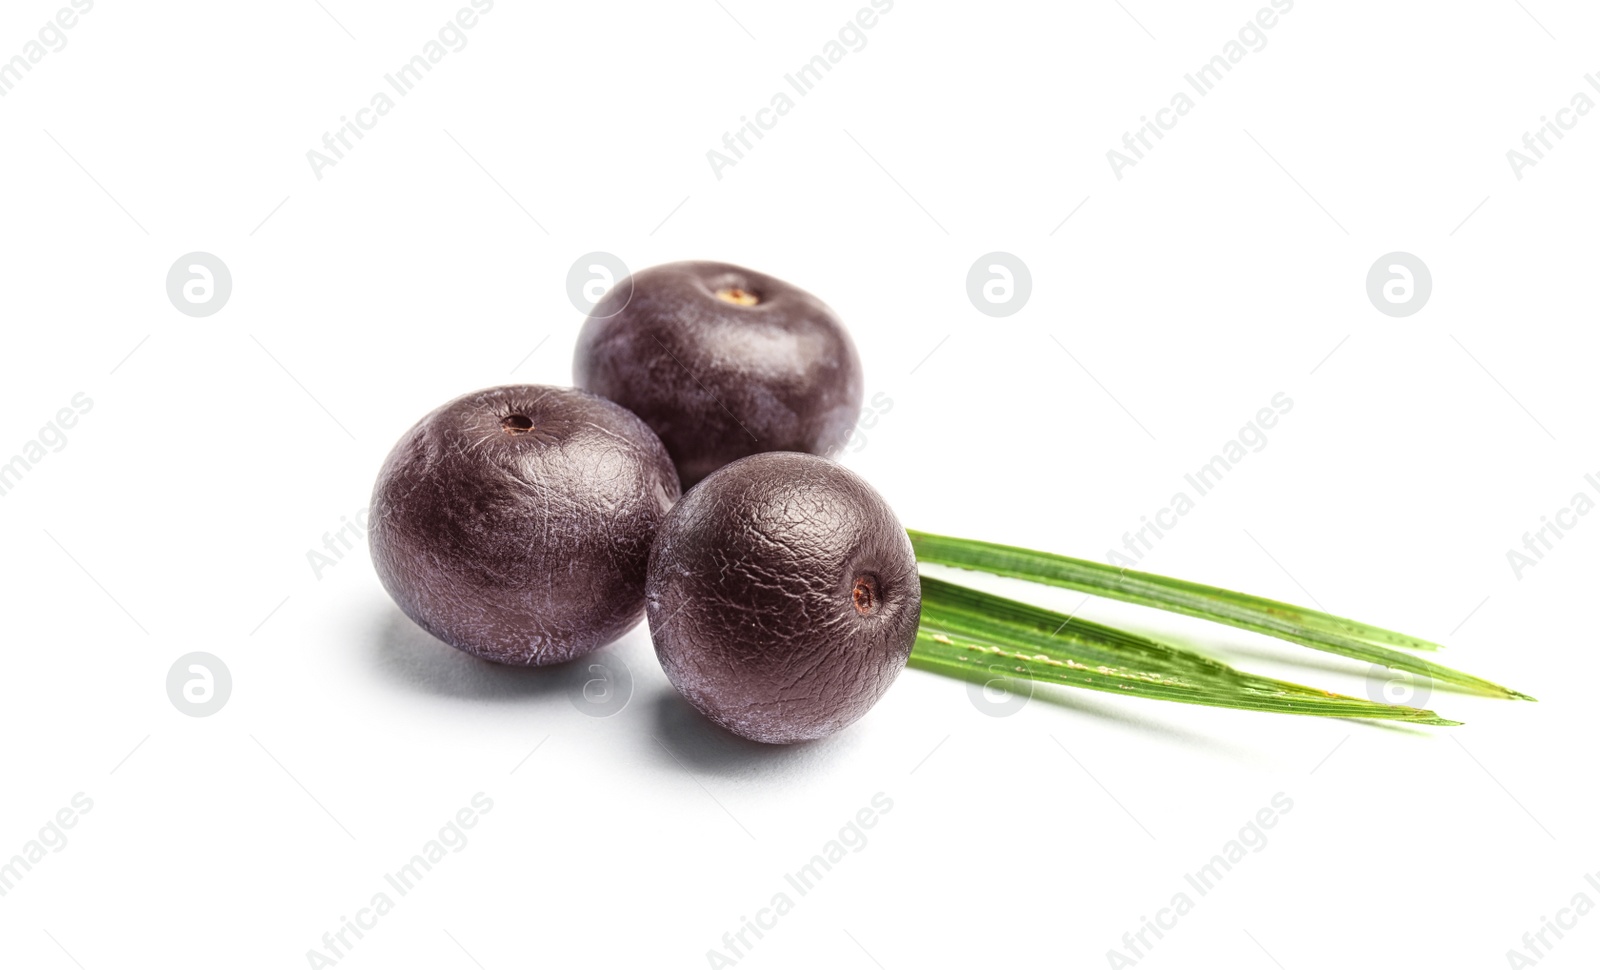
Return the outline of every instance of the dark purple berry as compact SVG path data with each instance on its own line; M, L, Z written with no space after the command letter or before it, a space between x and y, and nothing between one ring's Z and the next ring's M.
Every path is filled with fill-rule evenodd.
M647 557L659 524L680 494L676 474L663 445L640 419L614 403L575 389L515 384L462 396L427 415L399 440L385 462L374 489L369 547L381 582L405 614L439 639L478 657L506 664L543 665L569 660L611 642L637 623L643 610Z
M681 262L644 269L614 287L597 305L580 332L574 363L574 383L635 411L660 436L675 463L685 490L730 461L762 452L795 451L828 456L843 446L859 416L863 394L861 366L852 341L835 314L816 297L783 281L733 265L710 262Z
M920 614L920 583L909 537L886 502L860 477L829 460L797 453L769 453L746 458L718 470L686 494L663 522L648 566L647 613L656 652L670 681L694 707L733 733L760 742L785 743L826 737L859 719L880 699L903 668L913 646Z

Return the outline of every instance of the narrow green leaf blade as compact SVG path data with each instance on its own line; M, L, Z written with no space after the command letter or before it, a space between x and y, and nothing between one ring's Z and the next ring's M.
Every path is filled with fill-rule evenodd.
M1006 637L1009 641L1030 643L1054 656L1067 657L1086 664L1111 666L1201 681L1242 682L1245 676L1227 664L1183 648L932 577L921 576L923 625L943 630Z
M924 576L922 621L910 662L915 667L976 682L991 682L1001 676L1161 700L1235 709L1318 716L1372 718L1442 726L1457 724L1426 710L1382 704L1245 673L1187 650Z
M1533 698L1497 684L1390 648L1435 649L1437 644L1289 604L1194 583L1033 550L908 530L918 559L922 561L1043 583L1217 622L1279 638L1324 651L1419 674L1432 680L1490 696L1525 699Z

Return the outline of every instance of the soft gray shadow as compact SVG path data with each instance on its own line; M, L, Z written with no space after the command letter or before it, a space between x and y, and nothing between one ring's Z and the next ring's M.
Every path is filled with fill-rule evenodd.
M1211 737L1182 729L1151 719L1129 715L1109 701L1092 697L1093 692L1060 687L1056 685L1036 685L1033 698L1064 708L1200 750L1237 757L1261 757L1260 752L1234 745L1224 744ZM1320 719L1341 722L1354 726L1420 737L1439 732L1440 728L1378 718L1355 718L1342 717ZM1262 729L1269 729L1276 720L1297 715L1244 710L1230 710L1236 716L1263 720ZM1162 706L1170 710L1179 708L1221 710L1227 709L1198 705L1139 699L1136 703Z
M1212 736L1181 728L1166 720L1155 718L1156 710L1151 710L1148 715L1127 712L1121 704L1108 699L1094 697L1092 692L1059 687L1055 685L1036 685L1032 698L1148 737L1211 754L1246 760L1259 760L1263 756L1261 751L1223 742ZM1185 708L1194 710L1197 706L1150 700L1136 699L1133 703L1164 706L1159 711L1181 717ZM1271 717L1257 712L1234 711L1239 716Z
M1239 758L1260 759L1261 752L1224 743L1211 736L1180 728L1157 716L1162 713L1182 718L1185 709L1195 710L1198 706L1153 700L1123 698L1112 700L1115 695L1097 696L1103 692L1019 679L1001 678L995 683L993 674L981 668L962 668L950 672L922 670L911 666L905 676L914 673L943 680L967 681L980 684L990 683L1042 703L1130 730L1151 739L1170 742L1215 754ZM1245 711L1234 711L1237 715L1264 717L1274 716Z
M764 744L739 737L715 724L697 711L673 688L668 686L641 700L650 705L653 723L652 744L663 760L677 763L690 771L730 776L793 772L809 766L831 761L840 746L849 744L849 729L828 739L784 745Z
M1261 752L1220 742L1213 737L1178 728L1152 718L1127 714L1119 704L1093 696L1096 692L1046 684L1035 684L1031 698L1144 733L1149 736L1211 753L1260 759ZM1419 737L1439 732L1440 728L1378 718L1322 718L1355 726ZM1205 705L1193 705L1155 700L1135 699L1135 703L1162 708L1181 717L1183 709L1229 710ZM1296 715L1244 710L1230 710L1235 716L1263 719L1262 729L1269 729L1275 720Z
M834 760L842 746L852 744L853 733L849 728L829 739L788 745L767 745L736 736L707 719L669 686L649 698L638 698L651 706L655 752L691 771L728 776L791 773ZM1127 712L1114 701L1091 696L1091 692L1034 683L1031 699L1133 731L1147 737L1220 756L1253 761L1262 758L1261 751L1229 744L1202 733L1185 730L1157 718L1154 709L1145 716ZM906 679L918 674L943 680L949 678L934 672L907 670ZM1170 710L1162 712L1181 716L1182 711ZM1167 709L1189 706L1166 704ZM992 676L983 672L979 682ZM1249 717L1254 712L1234 712ZM1146 702L1153 708L1160 702Z
M1401 721L1376 718L1337 718L1332 720L1338 720L1353 726L1366 728L1420 738L1425 737L1442 737L1442 733L1452 729L1447 727L1422 725Z
M370 663L384 679L418 693L453 698L509 702L565 695L575 681L580 683L586 672L578 660L545 667L516 667L488 662L455 649L423 630L393 604L386 604L374 619L366 653Z
M1371 677L1371 668L1375 666L1400 673L1398 669L1316 650L1304 647L1304 654L1293 654L1251 647L1230 647L1225 651L1216 651L1220 659L1231 664L1239 657L1271 662L1286 666L1337 674L1365 681ZM1433 694L1447 694L1457 697L1470 697L1485 698L1485 694L1454 684L1434 681L1429 688ZM1454 666L1444 651L1400 651L1421 660L1428 660L1446 666ZM1359 697L1364 696L1363 692L1348 686L1339 692ZM1299 680L1292 674L1286 675L1268 674L1282 679Z
M1196 635L1175 639L1170 633L1140 627L1136 624L1124 624L1126 630L1160 641L1173 643L1248 672L1312 686L1323 687L1302 676L1301 672L1338 675L1365 683L1371 678L1371 667L1400 670L1371 662L1298 645L1288 641L1274 640L1272 646L1243 643L1236 639ZM1465 698L1484 698L1490 696L1463 686L1434 681L1429 687L1433 693ZM1402 654L1448 666L1454 666L1447 651L1412 651L1400 650ZM1332 689L1349 696L1363 697L1366 693L1357 686L1347 683ZM1251 666L1250 661L1272 663L1291 670L1270 671ZM1382 723L1387 727L1406 726L1374 719L1361 719L1359 723Z
M1292 644L1285 641L1283 649L1272 649L1230 643L1224 647L1210 647L1207 654L1235 666L1252 660L1272 663L1287 667L1342 675L1358 679L1365 678L1372 664L1368 662ZM1416 656L1427 659L1421 651Z

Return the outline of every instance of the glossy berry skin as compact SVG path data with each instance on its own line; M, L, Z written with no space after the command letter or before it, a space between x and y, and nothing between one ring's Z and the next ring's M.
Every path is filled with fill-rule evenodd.
M680 494L675 472L661 441L638 418L610 401L571 388L513 385L461 396L427 415L400 439L382 467L373 492L369 548L381 583L407 616L445 643L486 660L523 666L561 663L611 642L637 623L643 610L647 556L659 525Z
M679 262L646 269L617 284L597 305L580 332L574 363L574 384L632 409L661 437L675 463L685 490L727 463L760 452L795 451L824 455L835 453L848 439L862 407L863 383L860 362L852 341L835 314L816 297L783 281L727 263Z
M788 743L827 737L859 719L883 696L906 663L914 643L920 612L920 587L914 554L906 532L884 500L860 477L827 459L796 453L766 453L739 460L714 473L685 495L663 523L649 562L647 614L656 651L669 680L694 707L730 732L763 743Z

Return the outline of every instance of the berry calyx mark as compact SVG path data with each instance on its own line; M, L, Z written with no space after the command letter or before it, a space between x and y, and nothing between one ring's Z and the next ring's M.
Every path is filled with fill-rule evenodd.
M743 307L755 306L761 302L758 296L748 291L738 287L725 287L716 291L715 295L726 302Z
M875 612L880 601L877 578L869 574L864 574L855 579L852 591L852 598L854 606L858 613L865 615Z
M534 422L528 417L521 414L511 414L502 419L501 425L504 432L511 435L520 435L529 433L534 430Z

